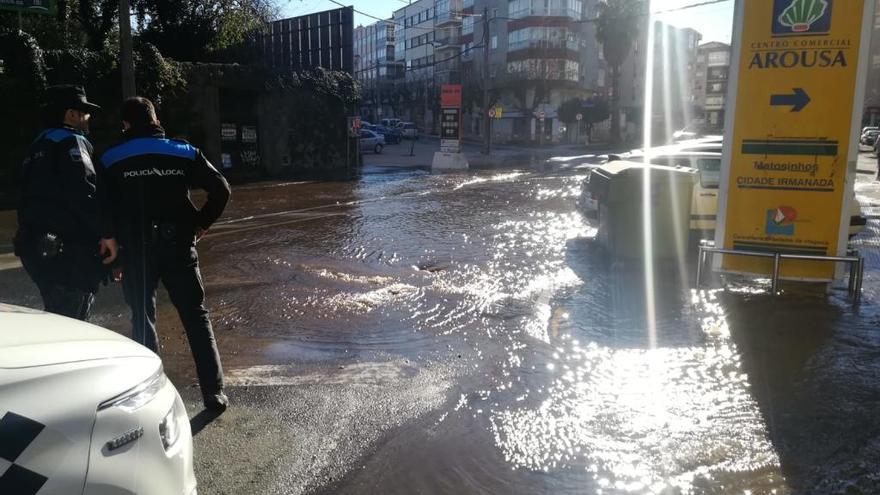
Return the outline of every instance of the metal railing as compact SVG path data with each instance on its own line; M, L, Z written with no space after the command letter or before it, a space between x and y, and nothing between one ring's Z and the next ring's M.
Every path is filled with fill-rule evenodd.
M552 7L535 6L533 7L524 7L510 13L509 17L512 19L520 19L528 17L568 17L575 20L580 20L582 16L582 12L573 8L558 7L560 8Z
M824 262L847 263L849 271L848 292L852 296L854 305L860 303L864 273L864 258L855 250L849 251L847 256L800 255L775 252L747 251L715 247L713 242L703 240L700 244L698 254L696 277L696 287L700 288L702 284L702 275L706 260L711 254L719 254L768 258L773 260L773 267L771 275L771 293L775 297L778 293L780 266L783 260L815 261Z

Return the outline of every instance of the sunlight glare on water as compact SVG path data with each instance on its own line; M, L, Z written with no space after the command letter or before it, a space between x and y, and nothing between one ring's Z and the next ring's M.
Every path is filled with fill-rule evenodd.
M592 343L585 345L567 338L566 347L545 369L554 376L538 406L500 410L491 417L495 439L509 464L522 468L544 472L580 468L593 473L597 484L618 493L698 493L699 483L764 478L770 486L777 481L778 457L766 434L760 410L753 398L736 349L731 340L722 310L712 292L692 293L693 304L701 312L706 345L648 349L616 349Z

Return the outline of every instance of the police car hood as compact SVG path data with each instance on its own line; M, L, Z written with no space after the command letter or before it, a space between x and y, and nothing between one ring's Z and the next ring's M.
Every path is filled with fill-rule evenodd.
M0 367L9 369L35 367L114 358L139 357L156 359L156 355L146 348L125 337L108 330L76 320L56 315L0 303Z

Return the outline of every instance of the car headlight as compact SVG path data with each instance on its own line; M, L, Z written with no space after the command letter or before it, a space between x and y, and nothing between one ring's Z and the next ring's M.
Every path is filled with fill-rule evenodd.
M180 438L180 418L187 416L180 410L184 407L178 398L174 404L159 424L159 436L162 440L162 447L164 447L166 452L177 443Z
M151 401L167 383L167 378L161 365L158 370L146 380L129 390L100 404L98 408L99 411L112 407L117 407L128 412L133 412Z

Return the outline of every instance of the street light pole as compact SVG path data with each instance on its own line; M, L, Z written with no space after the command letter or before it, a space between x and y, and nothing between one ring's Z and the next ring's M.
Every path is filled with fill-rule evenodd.
M133 55L131 29L130 22L130 9L128 0L119 0L119 7L120 52L120 64L122 79L122 92L123 98L128 98L136 95L136 88L133 61Z
M488 7L484 7L483 20L483 31L484 35L483 50L483 95L482 116L484 139L483 153L487 155L491 154L491 126L489 114L489 48L490 40Z

